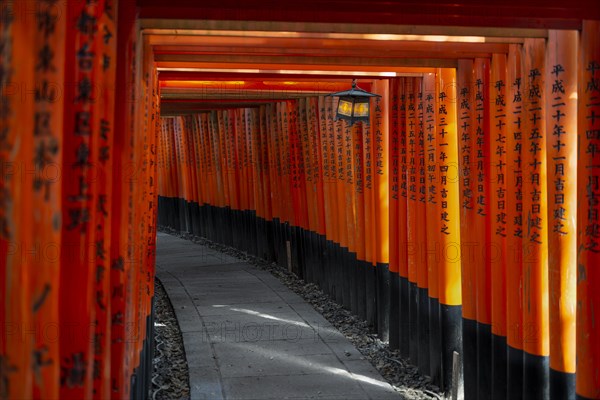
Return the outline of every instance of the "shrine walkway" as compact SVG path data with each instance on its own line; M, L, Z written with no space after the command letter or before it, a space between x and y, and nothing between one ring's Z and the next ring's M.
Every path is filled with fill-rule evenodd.
M157 243L157 276L163 284L173 305L181 328L190 375L191 399L305 399L309 398L330 399L396 399L400 397L348 340L306 302L269 273L240 260L204 246L159 232Z

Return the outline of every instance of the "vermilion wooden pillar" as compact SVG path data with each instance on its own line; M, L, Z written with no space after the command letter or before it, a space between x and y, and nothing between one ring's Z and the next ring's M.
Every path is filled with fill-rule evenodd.
M506 54L493 54L491 60L489 94L486 102L489 106L490 114L489 166L490 222L490 228L491 242L488 248L490 261L491 283L491 291L492 375L492 398L502 399L506 398L507 382L506 312L506 281L507 259L506 242L508 221L506 210L506 195L507 189L506 182L507 168L506 155L508 151L506 147L507 134L506 119Z
M370 325L375 326L377 322L376 305L376 272L375 268L376 262L376 245L375 202L374 166L373 164L375 148L374 143L373 125L364 123L362 124L363 130L362 134L363 140L363 161L364 195L365 243L365 255L367 263L365 264L366 300L366 307L367 321Z
M506 277L508 368L507 383L507 395L512 398L522 397L523 347L523 327L522 323L523 313L522 309L523 305L522 245L523 231L523 193L522 189L523 147L523 93L525 85L522 74L520 45L510 45L507 60L506 105L507 114L506 119L507 136L506 143L506 182L507 190L506 195L507 217L508 222L506 243L507 251L506 258L507 268Z
M400 354L405 358L409 358L409 303L408 290L409 286L408 273L407 234L408 236L407 213L408 189L408 178L407 119L408 81L412 81L413 78L401 78L399 85L399 154L399 188L398 211L398 239L397 243L398 249L399 276L400 281L399 286L399 312Z
M416 114L417 118L416 129L416 198L417 202L416 207L416 220L421 222L416 227L416 250L418 251L417 280L417 307L418 311L417 322L419 356L417 365L425 374L429 369L429 308L428 285L428 272L426 206L427 196L426 190L425 119L425 100L424 87L426 78L424 76L415 90L416 104Z
M464 388L466 400L477 399L478 375L477 352L477 327L476 284L477 266L482 264L481 247L476 246L478 238L484 235L483 219L477 217L476 200L476 182L477 176L474 166L476 162L476 151L473 145L473 140L475 133L475 121L474 117L475 105L475 95L473 83L473 70L474 66L472 60L459 60L457 69L458 137L459 141L460 199L460 239L462 247L461 267L462 271L462 282L463 346Z
M577 246L578 250L577 293L577 361L576 392L580 399L600 398L600 378L598 374L600 367L600 326L597 322L600 318L600 272L596 266L600 265L599 225L598 221L600 188L599 175L600 152L597 151L600 143L600 49L598 38L600 34L600 23L596 21L584 21L579 46L578 73L578 136L579 140L578 161L578 210L577 215L578 229Z
M546 109L544 77L545 73L545 42L541 39L527 39L523 45L524 104L523 135L523 214L524 218L523 255L523 296L524 368L523 397L528 398L548 399L549 395L548 357L549 352L548 301L548 216L546 139Z
M32 310L36 333L33 352L36 356L33 360L33 368L37 373L37 378L33 380L33 399L58 398L60 373L59 362L58 321L61 231L53 222L61 210L61 176L64 102L59 100L64 86L64 66L61 62L35 69L35 87L36 93L33 119L34 125L32 132L35 155L32 159L34 168L32 207L36 211L33 215L33 247L38 255L33 260L33 270L37 272L31 275L32 285L31 294L35 302ZM66 19L58 17L66 13L66 3L54 4L49 1L36 2L42 23L37 24L34 54L40 55L49 49L53 52L55 60L64 60Z
M490 105L486 99L489 92L490 68L490 60L486 59L476 58L474 62L474 71L472 87L473 93L474 114L472 140L474 154L471 163L475 202L474 206L477 224L480 229L473 248L476 258L476 301L477 325L478 397L483 398L490 397L492 392L492 369L491 296L491 253L490 245L491 241L490 222L490 172L489 168L490 114Z
M51 69L50 60L35 55L31 48L37 35L34 30L35 20L25 13L22 3L11 2L2 4L3 19L0 28L0 64L2 71L0 78L0 173L0 252L0 291L3 299L0 305L0 322L3 331L0 337L0 360L2 396L9 398L31 398L34 373L32 366L34 353L38 348L32 308L46 298L51 301L55 295L39 297L33 301L30 283L34 272L36 250L34 247L31 210L34 191L31 160L35 157L34 142L39 145L39 139L34 136L37 121L46 129L51 129L43 122L53 123L49 120L34 121L34 96L20 91L21 84L28 88L33 87L35 66ZM45 355L45 362L59 363L58 359L51 360ZM45 227L46 234L52 234L50 227ZM60 60L54 60L60 65Z
M406 119L407 179L407 214L406 218L407 234L407 250L408 294L408 312L409 358L413 364L417 365L419 356L417 323L418 319L417 271L422 262L420 255L424 254L418 248L417 229L419 222L417 216L418 189L417 180L418 157L417 148L417 134L418 124L417 111L418 103L416 94L421 83L421 78L408 78L406 87L407 103Z
M95 299L94 282L95 275L96 212L99 202L96 174L96 163L99 158L98 138L100 134L99 77L102 67L99 61L102 35L99 31L99 21L105 10L105 1L93 3L77 2L68 3L67 22L65 68L66 81L64 120L63 186L62 241L60 286L71 290L61 290L60 305L61 325L66 328L61 330L60 345L61 381L60 397L66 399L91 398L93 389Z
M389 142L389 80L376 80L372 87L372 92L382 96L371 99L371 126L373 138L373 149L374 163L373 167L374 179L376 246L377 279L378 307L378 333L384 342L389 340L389 296L390 292L389 273L389 154L388 150Z
M423 121L424 139L423 149L424 155L425 180L424 184L426 207L425 213L426 225L426 240L423 246L427 267L426 297L420 300L423 307L427 306L427 323L421 321L420 326L426 326L429 334L421 335L421 348L427 347L429 351L424 351L422 355L429 358L428 363L422 363L423 367L429 365L429 374L437 385L441 384L442 361L440 316L439 309L439 265L442 260L442 250L440 246L441 226L441 194L440 167L438 157L437 129L438 121L438 111L441 111L443 116L447 113L446 104L440 109L438 105L438 95L440 91L435 89L438 83L436 73L428 73L423 76L423 109L424 117ZM424 318L423 313L420 318Z
M389 345L391 349L399 349L399 277L398 273L399 267L399 252L400 248L398 245L399 223L398 213L399 191L399 151L400 147L399 142L400 125L399 116L399 89L400 79L391 79L390 83L389 140L389 247L390 297L389 334Z
M576 343L576 273L577 257L576 226L577 206L577 134L577 100L574 95L577 91L577 63L578 33L574 31L549 31L545 71L546 119L546 148L548 160L547 182L548 198L548 250L550 360L550 399L575 399Z
M442 251L441 261L438 267L438 284L440 313L442 378L442 386L444 391L455 390L452 386L453 362L453 356L454 352L460 353L463 342L461 331L462 301L461 262L463 255L461 251L460 187L459 170L459 135L457 125L457 108L458 104L457 79L455 69L439 69L437 73L437 99L438 103L437 124L437 152L436 157L439 162L440 223L439 238L440 247Z

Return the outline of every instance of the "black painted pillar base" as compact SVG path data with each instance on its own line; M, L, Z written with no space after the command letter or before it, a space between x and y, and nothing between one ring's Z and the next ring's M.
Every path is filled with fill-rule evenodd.
M376 271L376 267L369 262L364 262L365 270L365 282L366 286L365 290L366 296L366 322L372 327L374 331L378 332L377 321L378 321L377 314L377 310Z
M418 366L419 354L418 320L419 311L418 306L418 291L416 283L408 281L408 308L409 320L408 324L409 336L409 359L413 365Z
M463 376L464 382L464 396L465 400L477 400L478 396L478 376L477 353L477 323L475 320L463 318L462 322L463 326L463 330L462 334L463 338L463 368L464 372Z
M441 387L442 367L441 327L440 314L440 304L438 298L429 298L429 305L430 309L429 318L429 327L430 331L429 340L430 370L429 374L434 384Z
M342 304L346 310L351 310L351 306L353 294L352 295L351 276L352 273L351 268L351 258L349 250L347 247L342 247L341 254L341 273L340 277L341 279L340 286L342 289Z
M549 400L549 357L534 355L524 351L523 355L523 398L529 400Z
M399 349L400 343L400 336L399 331L400 327L399 322L399 311L400 307L399 290L400 281L399 280L399 276L397 272L389 271L390 281L390 297L389 304L390 302L389 313L389 347L393 350Z
M508 371L507 360L507 346L506 337L492 334L492 400L505 400L507 397L507 375Z
M456 305L457 306L440 304L440 314L442 346L442 390L448 394L452 388L452 377L453 357L454 351L462 355L463 339L461 334L462 318L462 306Z
M367 319L367 312L366 283L366 271L368 267L367 263L363 260L357 260L356 271L357 269L357 314L360 319L366 321Z
M389 342L389 327L390 305L390 279L389 264L385 263L377 263L376 271L377 277L377 331L380 338L383 342Z
M408 278L400 276L399 279L399 345L400 353L403 358L409 358L410 353L409 352L409 283Z
M518 399L522 398L523 392L523 351L507 345L507 361L508 365L507 370L508 370L507 379L507 399Z
M349 281L350 299L350 310L354 315L358 315L358 264L356 254L355 252L350 252L348 259L348 266L350 282Z
M426 288L417 287L418 297L418 334L419 350L418 367L422 374L430 374L430 354L429 349L430 343L429 312L429 302L428 289Z
M492 342L491 325L478 322L477 325L477 357L478 379L478 399L485 400L492 398Z
M576 389L576 373L569 373L553 370L555 369L550 368L550 373L549 377L550 381L550 399L553 400L563 399L568 400L576 400L575 388Z

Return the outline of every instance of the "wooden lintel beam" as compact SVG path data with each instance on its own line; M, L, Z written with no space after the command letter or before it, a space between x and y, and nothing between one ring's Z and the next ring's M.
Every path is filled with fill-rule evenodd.
M322 69L322 67L346 67L351 66L352 69L365 69L380 68L384 70L395 67L430 67L455 68L456 60L451 59L419 58L384 58L362 57L294 57L257 56L253 57L228 55L224 56L218 55L211 56L185 55L180 54L165 56L157 55L155 61L159 68L174 65L188 64L188 66L213 64L228 68L255 68L259 67L267 69Z

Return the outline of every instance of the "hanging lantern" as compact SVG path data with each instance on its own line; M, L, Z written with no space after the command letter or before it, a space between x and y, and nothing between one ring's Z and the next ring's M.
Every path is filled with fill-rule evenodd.
M363 121L368 122L370 114L370 97L382 97L379 95L371 93L357 87L356 80L353 80L351 89L346 91L338 92L330 94L327 96L339 97L339 100L336 115L336 119L342 119L348 121L352 125L358 121Z

